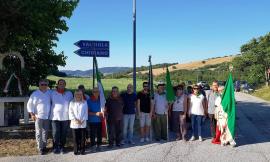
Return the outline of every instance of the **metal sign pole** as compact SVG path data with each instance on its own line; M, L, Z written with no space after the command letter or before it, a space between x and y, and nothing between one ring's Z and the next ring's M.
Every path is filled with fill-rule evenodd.
M135 94L136 92L136 0L133 0L133 88Z
M93 58L93 72L92 70L93 78L93 89L95 86L95 55Z

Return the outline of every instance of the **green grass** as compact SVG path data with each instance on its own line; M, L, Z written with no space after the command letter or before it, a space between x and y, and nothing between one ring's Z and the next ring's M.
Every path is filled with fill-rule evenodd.
M64 77L65 78L53 76L48 76L47 78L51 80L53 80L57 82L60 79L64 79L66 82L66 88L72 91L73 91L77 88L79 84L83 84L85 87L88 94L92 88L92 78L82 78ZM133 81L133 80L129 78L124 78L120 79L101 79L106 96L113 86L115 86L119 87L119 91L125 91L128 84L131 83L132 85ZM137 91L139 91L143 88L142 87L143 80L137 79ZM32 87L29 89L33 90L37 88L38 87ZM96 81L95 82L96 84Z
M257 97L261 98L267 101L270 101L270 94L269 90L270 92L270 87L264 86L258 89L253 93L251 94Z

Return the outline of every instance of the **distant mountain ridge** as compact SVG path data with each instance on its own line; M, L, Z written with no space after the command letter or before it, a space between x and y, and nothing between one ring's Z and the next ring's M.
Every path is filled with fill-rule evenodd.
M60 70L60 72L63 72L67 74L67 76L85 77L89 77L93 75L93 70L91 69L89 70L83 70L85 71L81 70ZM102 67L104 68L99 68L99 71L105 75L116 73L127 71L133 68L129 67Z

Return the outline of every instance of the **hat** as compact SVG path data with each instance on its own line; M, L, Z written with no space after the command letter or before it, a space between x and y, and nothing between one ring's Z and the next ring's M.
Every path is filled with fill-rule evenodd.
M195 88L200 88L200 86L196 84L195 84L191 87L193 88L197 87Z
M162 81L159 81L157 84L157 86L164 86L166 84Z

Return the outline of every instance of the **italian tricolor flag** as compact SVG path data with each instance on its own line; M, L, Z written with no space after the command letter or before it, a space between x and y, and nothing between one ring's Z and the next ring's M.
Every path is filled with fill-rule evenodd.
M223 92L221 104L224 112L225 113L227 114L227 130L229 130L226 135L227 137L225 138L230 139L234 139L235 135L235 119L236 117L235 102L234 88L233 83L232 74L230 73Z
M100 96L99 98L102 112L104 111L106 102L106 98L105 98L103 86L101 80L100 74L98 70L98 66L96 57L94 57L95 72L96 74L97 82L97 86L99 90ZM102 137L107 138L108 140L107 126L105 117L104 117L101 122L102 122Z

